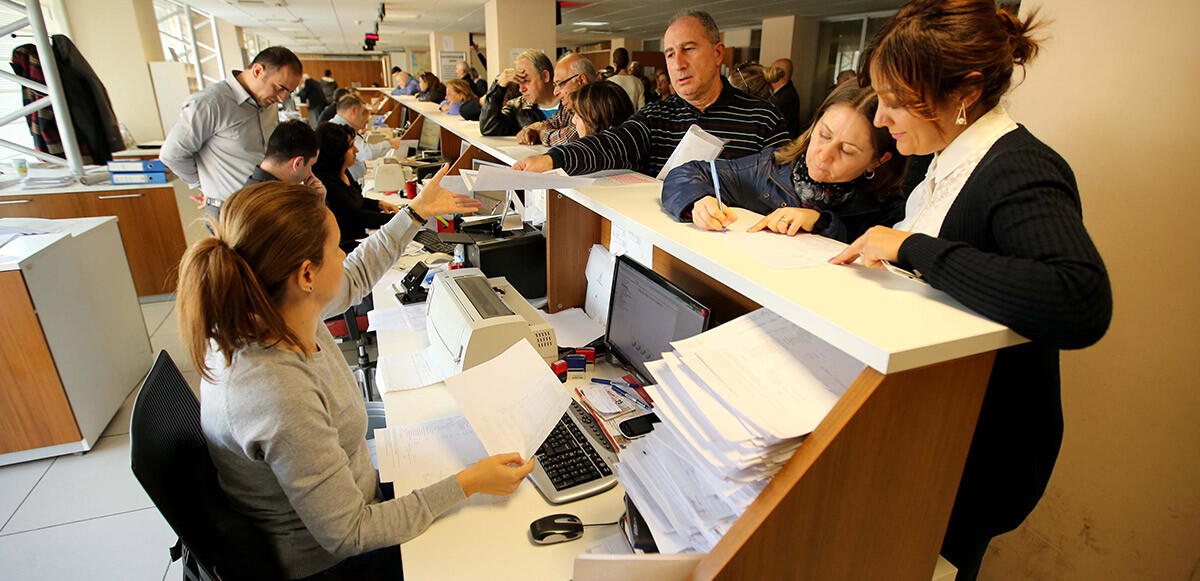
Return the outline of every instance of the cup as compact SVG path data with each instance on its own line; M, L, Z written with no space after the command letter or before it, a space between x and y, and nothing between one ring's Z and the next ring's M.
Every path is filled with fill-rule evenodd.
M407 199L414 199L417 195L417 183L414 179L414 181L405 181L405 191Z
M14 158L12 161L12 165L14 169L17 173L20 178L26 177L28 169L27 162L24 158Z

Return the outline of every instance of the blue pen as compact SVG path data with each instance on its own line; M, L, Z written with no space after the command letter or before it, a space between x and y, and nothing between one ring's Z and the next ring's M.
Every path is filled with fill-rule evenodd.
M646 411L652 411L650 407L643 402L638 398L631 395L615 385L610 385L611 389L629 400Z
M591 382L594 383L607 385L611 385L611 381L606 379L598 378L591 378Z
M712 179L714 183L715 195L718 202L718 211L724 212L721 208L721 198L719 181L714 159L709 161ZM723 223L722 226L722 232L724 233L727 231Z

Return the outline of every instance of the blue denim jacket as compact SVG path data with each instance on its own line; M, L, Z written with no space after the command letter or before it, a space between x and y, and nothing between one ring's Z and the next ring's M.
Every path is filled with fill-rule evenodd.
M775 161L775 148L768 147L757 154L733 160L716 160L717 173L721 183L722 202L728 205L747 209L765 215L783 207L802 207L792 185L793 164L780 164ZM841 206L821 212L829 219L829 226L816 234L849 243L874 225L891 225L903 218L905 198L900 195L892 195L880 203L874 193L857 194ZM708 162L692 161L673 169L665 178L662 193L662 204L665 211L678 221L690 220L692 204L704 197L715 195Z

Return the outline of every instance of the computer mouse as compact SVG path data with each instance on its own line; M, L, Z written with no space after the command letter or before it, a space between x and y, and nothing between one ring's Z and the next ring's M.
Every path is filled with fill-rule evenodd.
M584 527L579 517L569 514L554 514L533 521L530 526L530 537L535 544L546 545L575 540L581 538L584 532Z

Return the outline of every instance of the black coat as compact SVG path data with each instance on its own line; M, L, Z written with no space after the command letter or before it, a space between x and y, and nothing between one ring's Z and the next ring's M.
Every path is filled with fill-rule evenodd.
M800 102L798 91L790 80L787 84L782 87L771 96L769 100L780 110L786 120L789 136L793 139L797 138L802 131L800 115Z
M320 114L328 107L329 103L325 96L322 83L314 79L310 78L305 80L297 95L302 100L306 103L309 109L310 113Z
M942 290L975 312L1011 328L1031 342L998 350L947 532L946 545L979 542L1017 527L1034 508L1046 488L1061 444L1063 429L1058 350L1083 348L1097 342L1107 330L1112 315L1112 293L1106 269L1083 224L1078 189L1070 166L1055 152L1020 126L997 141L973 171L947 214L937 237L913 234L900 247L899 262L902 267L919 271L933 287Z
M390 220L392 216L379 211L379 201L363 197L360 185L351 178L349 186L341 180L341 176L328 172L315 172L316 177L321 180L327 191L326 204L334 215L341 233L340 247L347 253L352 251L358 244L357 240L367 236L367 229L379 228Z

